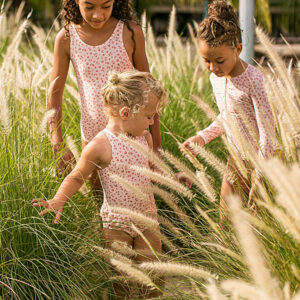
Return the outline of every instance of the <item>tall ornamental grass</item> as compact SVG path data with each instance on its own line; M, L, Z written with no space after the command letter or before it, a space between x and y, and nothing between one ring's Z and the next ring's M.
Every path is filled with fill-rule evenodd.
M47 128L47 120L53 112L46 109L47 98L51 87L49 81L53 60L53 43L59 25L55 23L52 31L47 32L22 18L12 26L6 25L17 19L2 12L0 19L0 109L0 164L1 175L0 222L1 241L0 254L0 289L2 298L31 299L92 299L107 298L111 290L109 281L125 279L120 276L112 276L110 265L126 274L126 281L134 281L163 291L162 299L300 299L299 289L300 275L300 198L298 185L300 177L299 156L299 74L291 65L287 66L273 50L268 38L259 28L256 34L269 53L269 67L262 69L265 73L266 87L276 119L276 127L283 154L268 161L262 159L247 149L247 143L237 131L236 136L248 159L262 176L256 201L257 210L254 215L244 208L239 198L232 196L229 205L231 223L226 231L220 229L218 222L218 202L221 179L226 172L225 162L228 152L233 154L226 140L219 138L202 149L195 145L195 150L200 153L196 159L187 152L182 156L177 145L209 124L215 117L217 113L208 79L208 74L201 60L195 35L195 24L190 26L191 38L184 43L174 30L175 11L171 12L168 36L158 45L148 24L144 21L148 57L152 73L161 80L170 92L170 104L160 115L164 150L159 157L142 149L156 167L156 171L137 169L148 175L156 182L152 189L158 202L163 254L156 254L159 260L154 263L135 264L132 259L137 253L121 244L114 245L114 250L103 249L100 233L101 224L98 214L99 204L93 198L87 185L69 201L59 225L52 225L53 216L39 217L39 210L31 206L30 199L40 197L51 199L62 180L56 173L56 162L52 155ZM63 125L64 139L78 157L80 141L79 119L80 115L79 98L74 72L71 68L65 89L63 111ZM127 210L121 211L152 229L151 219ZM193 183L192 190L178 182L174 174L182 171ZM123 179L120 183L141 197L147 192L131 186ZM156 275L164 275L165 287L158 286L155 279ZM234 156L241 172L245 174L242 163ZM133 141L129 141L135 147L140 147Z

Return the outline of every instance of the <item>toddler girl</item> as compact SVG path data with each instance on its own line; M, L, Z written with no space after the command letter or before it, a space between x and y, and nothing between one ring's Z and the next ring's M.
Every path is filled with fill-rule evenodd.
M83 148L100 131L104 129L107 123L107 119L103 111L103 101L100 89L107 83L108 73L113 70L120 72L134 68L145 72L149 71L145 50L144 38L142 30L135 17L130 0L63 0L62 9L65 26L57 35L54 50L54 64L51 79L54 84L49 99L48 109L55 109L57 113L49 121L52 147L54 154L64 148L61 128L62 114L62 96L71 60L75 70L80 94L81 108L81 134ZM156 114L154 123L149 127L153 136L155 150L160 147L160 134L158 116ZM72 152L65 147L63 157L60 163L61 170L65 170L74 159ZM92 183L98 180L94 174ZM100 184L95 184L96 189Z
M54 211L56 215L54 223L57 223L62 214L64 204L80 187L95 168L99 174L104 193L104 201L100 212L103 222L103 235L106 241L106 246L110 247L114 241L124 242L138 252L144 252L148 249L149 254L137 257L138 261L155 258L144 240L132 229L131 224L135 222L127 215L117 212L113 207L125 208L145 215L157 221L157 210L153 194L149 193L148 201L138 198L110 176L115 174L125 179L135 186L143 188L151 187L151 183L149 178L132 169L131 166L136 165L143 167L149 167L148 160L144 155L133 148L125 141L119 138L120 134L130 135L143 145L153 148L151 135L146 129L154 123L154 117L160 107L167 102L167 93L159 82L152 77L150 73L131 70L118 74L114 72L110 76L108 82L103 91L104 105L107 109L108 121L106 128L97 134L83 150L81 157L73 171L66 177L53 199L47 201L42 199L32 199L33 205L46 208L41 215ZM161 244L158 234L152 233L154 231L135 224L143 233L155 251L160 252ZM159 226L157 222L157 230L159 233ZM122 293L120 287L118 292Z
M202 21L199 27L198 35L200 47L200 51L206 66L211 71L210 80L220 113L215 121L208 127L187 140L181 145L192 151L188 144L192 142L203 146L219 136L225 132L229 143L235 153L243 162L247 170L251 172L252 182L257 180L258 176L246 161L243 150L258 152L263 158L269 158L273 153L276 145L274 121L271 108L265 92L263 75L259 70L238 58L242 50L241 31L236 14L230 4L222 0L215 0L209 6L208 17ZM247 179L242 176L232 157L229 157L227 165L229 171L234 172L236 180L232 183L225 176L222 183L220 204L221 208L220 215L222 225L222 214L226 209L226 197L232 193L238 193L245 199L252 196L254 185L251 190Z

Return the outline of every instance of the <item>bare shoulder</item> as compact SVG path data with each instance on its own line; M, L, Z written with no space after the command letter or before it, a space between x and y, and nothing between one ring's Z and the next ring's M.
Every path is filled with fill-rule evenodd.
M145 130L143 134L143 135L145 138L148 144L149 148L153 149L153 141L152 136L150 132Z
M70 39L68 35L67 36L67 32L64 27L58 33L55 40L55 47L57 47L62 51L68 54L69 54L70 50Z
M104 168L108 166L112 158L112 150L111 145L107 137L104 132L100 132L92 139L84 149L85 155L87 155L91 161L92 161L98 164L102 167Z
M144 36L142 28L139 24L133 21L127 21L127 23L130 28L134 33L134 36L135 40L144 39ZM131 36L131 33L127 26L126 27L127 34L130 34Z

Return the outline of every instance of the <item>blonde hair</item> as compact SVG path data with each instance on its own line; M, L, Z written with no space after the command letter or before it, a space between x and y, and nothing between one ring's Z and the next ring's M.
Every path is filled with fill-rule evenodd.
M113 71L109 74L108 83L103 88L104 106L108 109L108 113L113 116L118 116L119 106L128 106L135 115L148 105L148 98L150 93L152 93L159 99L158 106L163 107L168 103L168 94L161 83L157 80L148 72L142 72L135 70L130 70L119 73Z

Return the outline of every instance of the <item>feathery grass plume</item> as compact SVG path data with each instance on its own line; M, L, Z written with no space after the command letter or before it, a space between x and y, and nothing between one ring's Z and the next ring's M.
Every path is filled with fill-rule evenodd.
M226 172L226 165L218 158L214 154L207 150L203 147L201 147L197 144L193 143L190 143L190 147L198 154L211 166L221 175L224 176Z
M216 201L216 197L214 195L215 193L208 180L204 180L202 177L198 177L198 176L197 172L196 174L177 158L165 150L160 150L160 152L172 165L176 167L177 170L183 172L185 176L187 176L192 182L195 185L212 201Z
M217 278L217 276L203 269L202 269L188 265L181 264L177 263L173 263L165 262L167 263L159 262L146 262L140 264L139 267L145 270L151 271L162 275L179 276L183 276L200 279L203 280L203 279L207 280L210 278Z
M256 34L260 43L263 45L269 57L273 63L276 69L278 76L287 84L288 84L294 96L298 101L299 102L298 92L296 88L292 78L288 73L285 64L281 58L278 54L274 49L273 45L270 40L260 27L256 27Z
M155 288L157 288L148 275L136 268L132 267L132 265L127 263L125 263L116 259L111 259L110 261L112 265L113 265L120 271L126 274L136 281L137 282L143 285Z
M270 212L286 231L286 233L293 237L293 238L299 242L300 242L300 229L299 222L297 223L293 220L281 209L273 205L268 204L261 201L257 201L258 204L264 207Z
M206 115L209 119L214 120L217 118L217 115L213 110L205 101L201 99L197 96L195 95L191 95L191 98L197 103L199 107Z
M121 176L115 174L111 174L110 177L113 181L114 180L119 183L127 190L133 193L137 198L141 199L147 203L147 202L150 203L150 199L149 194L147 194L144 192L142 187L135 186L134 184Z
M167 186L168 187L180 194L186 197L190 200L194 199L193 198L193 195L191 191L183 185L181 184L176 180L172 178L162 174L152 171L147 168L145 168L137 166L132 166L131 168L149 177L150 179L158 184Z
M162 199L176 214L179 219L197 236L200 236L202 239L202 236L195 225L191 220L189 216L180 208L178 206L176 203L175 198L172 194L154 185L151 189L152 192L162 198Z
M5 70L9 69L10 66L13 65L12 62L15 54L20 44L22 36L24 32L28 25L29 21L27 18L20 26L12 41L8 47L6 51L6 55L4 56L2 65L0 70L0 74Z
M11 126L10 111L8 105L7 97L5 92L6 92L4 84L4 75L3 77L1 70L0 73L0 108L1 106L0 115L0 132L3 134L8 134L10 133L12 128Z
M143 145L135 140L123 134L119 135L119 138L125 141L131 146L138 151L145 155L153 166L168 176L173 175L173 171L153 150L148 147Z
M199 170L195 172L198 179L201 184L202 188L202 190L208 199L212 202L216 202L217 200L217 196L215 191L205 174L205 172Z
M172 10L170 16L168 32L167 41L166 40L167 48L167 71L169 76L173 75L172 74L172 69L171 71L172 65L172 59L171 55L172 49L172 43L174 39L175 31L176 13L176 9L174 5L172 8Z
M33 37L35 44L38 46L40 53L42 56L44 60L47 67L52 69L53 63L53 54L47 47L45 43L47 41L43 41L42 38L41 32L39 27L32 25L32 27L35 33Z
M228 202L230 210L232 222L235 230L243 252L254 282L256 286L273 300L279 300L283 298L282 292L279 287L277 280L271 276L270 272L267 267L256 238L251 228L250 224L248 220L248 214L243 211L241 207L241 202L238 196L233 195L228 198Z
M111 211L125 215L129 216L131 218L139 224L140 224L144 227L145 227L149 230L156 232L159 226L158 222L156 220L141 213L133 211L129 209L120 207L111 207Z
M282 206L289 215L291 217L295 220L296 223L299 223L300 219L300 210L299 205L300 193L299 188L300 168L298 164L293 165L291 169L286 166L277 158L273 158L272 160L266 161L261 160L262 171L265 175L271 182L274 186L278 192L278 194L275 199L278 204ZM282 180L283 177L286 180Z
M210 300L227 300L228 298L226 297L221 293L214 280L209 280L209 284L207 286L207 293L209 297Z
M132 264L132 260L125 256L120 254L121 253L116 252L112 250L103 248L99 246L92 246L92 248L96 250L98 254L106 260L109 261L112 259L116 259L130 265Z
M227 280L222 282L221 287L225 290L229 292L235 297L240 297L253 300L259 299L260 300L272 300L276 298L272 298L263 291L257 288L257 286L254 286L241 280Z
M127 243L120 241L114 241L111 245L112 248L119 253L127 257L135 257L139 254L137 252L130 247L129 247Z
M50 118L51 118L55 115L56 111L55 109L49 109L51 110L47 110L44 114L41 122L39 127L39 131L42 135L46 134L47 129L47 125Z

